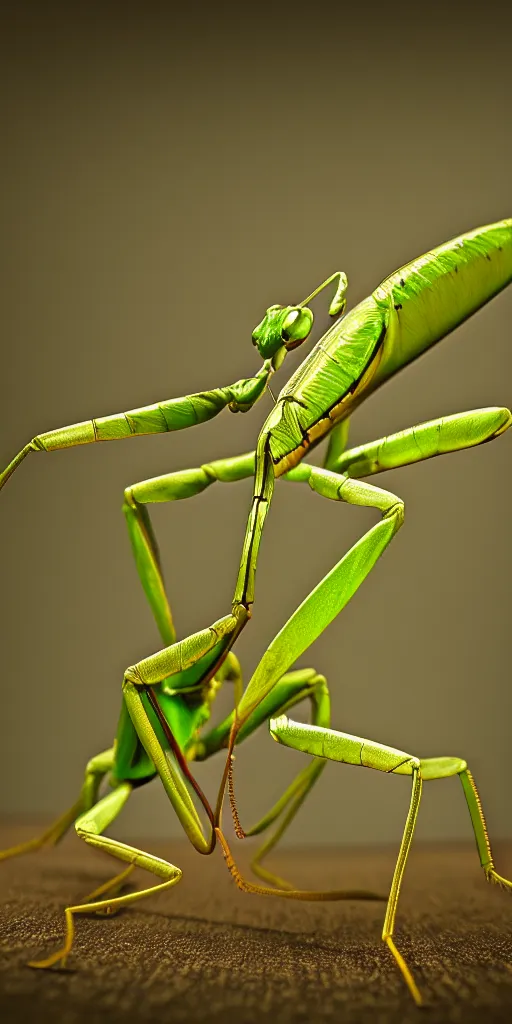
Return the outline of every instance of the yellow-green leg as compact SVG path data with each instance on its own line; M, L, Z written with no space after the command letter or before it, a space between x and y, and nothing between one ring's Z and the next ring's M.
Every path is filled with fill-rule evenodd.
M323 463L325 469L333 471L339 471L338 468L339 461L347 450L349 431L349 425L350 421L348 417L335 425L332 429L328 437L328 442Z
M512 882L499 875L495 869L484 816L476 785L465 761L454 757L440 757L420 760L405 752L365 739L318 726L294 722L283 715L270 721L271 734L279 742L314 756L383 771L389 774L412 775L411 800L390 890L383 927L382 937L392 954L417 1005L422 1005L423 1000L409 968L394 942L394 927L401 885L418 815L423 782L459 775L470 813L481 863L487 879L511 890Z
M246 836L254 836L264 831L281 815L281 819L273 832L269 835L258 849L250 863L251 869L256 876L277 888L284 889L296 889L294 885L262 866L262 862L277 844L295 817L301 806L325 767L325 763L318 759L314 759L295 779L264 818L246 832Z
M209 838L205 837L198 814L187 788L183 777L171 760L167 758L148 716L143 697L144 687L158 682L162 673L167 674L169 651L163 651L126 671L123 691L129 714L138 736L161 779L162 783L188 838L199 853L208 854L212 852L216 838L220 839L222 834L219 827L212 828ZM244 883L246 891L287 895L288 891L293 892L293 898L306 899L383 899L382 895L364 890L343 890L317 896L313 894L297 895L297 890L289 888L289 884L285 882L286 890L280 889L270 890ZM315 676L319 685L321 679L311 670L306 670L306 674ZM210 810L210 825L217 825ZM275 808L269 817L273 820L277 813ZM235 872L234 876L239 884L240 876ZM290 693L288 684L288 700L291 704ZM256 715L252 727L258 724ZM303 775L302 786L307 791ZM222 844L225 849L225 841L222 836ZM285 829L281 828L279 834Z
M255 452L246 455L221 460L193 469L173 473L138 483L126 489L124 510L138 573L164 642L169 645L174 644L176 636L169 603L165 589L159 553L147 508L149 504L183 499L199 493L216 481L231 482L250 476L254 473ZM261 861L275 845L292 820L323 768L323 763L317 761L304 769L268 814L246 834L251 835L261 833L283 814L278 827L257 852L253 861L253 869L258 876L280 887L293 887L261 866ZM262 714L254 715L241 732L241 740L272 714L279 713L308 696L313 703L313 720L325 725L329 724L329 700L325 681L311 669L297 673L289 673L281 680L279 693ZM234 714L195 743L186 753L189 760L202 760L226 746ZM235 708L242 697L242 679L237 659L231 651L216 677L220 683L224 678L235 682ZM346 446L347 424L342 424L334 429L329 451L331 459L338 458ZM323 710L318 718L317 705L320 700Z
M106 837L101 834L117 816L131 793L132 787L130 783L124 782L78 819L75 826L78 835L87 843L127 863L128 867L92 893L89 898L90 901L65 908L66 934L63 946L53 954L43 960L30 962L30 966L38 968L49 968L60 962L64 964L72 948L74 937L74 915L82 913L90 913L109 914L140 899L169 888L180 880L182 873L180 869L166 861L128 845ZM142 867L163 880L157 884L141 890L123 895L115 895L134 867ZM99 895L107 898L98 900Z
M255 452L244 455L219 460L191 469L171 473L136 483L125 490L123 507L138 574L164 643L169 646L176 641L176 633L164 582L159 552L147 507L150 504L175 501L195 496L216 482L234 482L251 476L254 472Z
M311 703L311 715L313 723L328 726L330 721L330 699L327 681L313 669L300 669L285 674L268 696L257 708L240 731L237 738L238 745L273 716L281 714L307 698ZM251 868L259 878L281 889L294 889L293 885L262 866L261 862L275 846L290 824L326 765L322 759L315 759L303 769L267 814L249 830L243 829L235 809L237 834L241 838L259 835L281 818L277 827L259 848L251 862ZM194 747L194 760L203 760L227 746L235 714L235 709L229 716L203 736Z
M130 864L128 867L106 881L83 898L82 903L87 904L97 903L98 897L107 895L111 898L120 894L124 887L127 880L133 871L135 864ZM99 916L111 916L118 908L112 908L110 904L104 909L98 909L94 912Z
M79 816L96 802L99 787L103 778L113 765L113 750L109 749L90 760L86 768L85 778L79 797L76 802L55 821L39 836L0 852L0 861L16 856L35 851L47 845L56 845L63 837Z
M295 817L325 767L325 760L315 757L298 775L267 814L258 822L244 832L247 837L256 836L267 830L274 822L278 822L277 827L268 835L251 860L251 869L256 876L280 889L295 889L292 884L262 866L262 862L276 846ZM259 719L263 711L267 722L275 714L283 713L308 697L311 703L311 717L313 724L328 726L330 722L330 697L326 679L311 669L297 671L285 674L277 689L271 693L255 712L253 718ZM275 711L275 698L279 699L281 685L290 687L291 692L287 699ZM245 727L240 731L239 742L243 740L247 734L247 726L251 726L251 717ZM299 692L293 692L293 688L307 681L307 685Z
M392 953L413 998L418 1006L423 1005L423 999L409 968L395 944L393 937L396 913L401 884L412 841L418 813L422 789L422 777L419 768L415 764L412 769L413 782L411 800L391 886L382 933L382 938Z
M496 872L492 855L486 824L480 799L473 776L466 766L459 774L469 810L481 863L488 881L495 883L508 890L512 890L512 882L504 878Z
M252 894L269 896L307 902L325 902L358 900L386 902L387 898L381 894L366 890L333 890L323 891L313 890L281 889L265 887L248 881L242 876L235 862L226 839L218 825L214 830L221 846L227 866L237 886L241 891Z
M422 761L407 753L363 738L321 727L292 721L284 715L270 721L271 734L278 742L312 755L358 766L367 767L393 774L412 776L412 795L386 908L382 937L392 954L417 1005L423 1004L421 994L404 959L395 944L393 938L395 919L401 884L413 836L418 813L422 787Z

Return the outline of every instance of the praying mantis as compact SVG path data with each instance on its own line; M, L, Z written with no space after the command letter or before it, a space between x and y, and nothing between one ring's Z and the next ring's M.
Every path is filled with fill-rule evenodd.
M468 232L438 247L393 273L367 298L346 314L347 277L339 270L297 305L271 305L251 338L264 364L256 374L228 386L41 433L27 444L0 475L0 488L29 453L181 429L204 423L222 411L248 412L258 401L289 351L306 342L314 320L308 304L326 287L336 284L329 310L334 322L282 389L259 434L255 451L136 483L126 489L123 507L137 571L165 647L126 669L123 677L121 714L112 747L89 760L77 801L45 833L28 842L0 853L0 860L58 842L72 825L86 843L113 856L128 866L77 904L65 909L66 933L63 947L31 966L45 969L66 961L74 941L74 916L83 913L112 913L144 897L171 888L181 879L181 869L169 862L104 835L134 790L158 776L188 839L200 854L211 854L218 842L235 883L246 892L302 900L380 899L387 902L382 936L418 1006L423 1000L417 985L393 938L400 888L418 813L423 781L459 775L486 878L510 890L512 883L496 873L478 792L465 760L453 757L419 758L391 747L330 729L330 698L327 680L314 669L293 669L294 664L337 616L363 582L404 521L402 498L361 478L494 440L511 426L512 414L506 408L485 408L442 417L353 448L348 448L348 418L378 387L461 324L512 281L512 218ZM272 873L261 863L288 827L329 759L412 777L412 798L388 896L368 890L301 891ZM245 689L234 645L251 615L260 542L276 479L307 485L324 498L376 509L382 515L314 588L272 640ZM204 629L179 641L176 636L148 505L193 497L216 482L232 483L252 476L253 493L231 612ZM266 722L276 741L313 756L273 807L253 828L244 831L236 807L233 772L234 748ZM240 875L222 828L222 808L227 788L238 839L271 831L253 858L252 868L264 885L251 883ZM191 765L225 749L227 759L215 807L211 806L193 776ZM221 722L206 730L213 701L224 682L234 684L233 711ZM125 882L136 865L155 875L156 885L125 893ZM311 722L297 723L286 712L305 699L311 702ZM305 461L305 455L325 438L329 439L322 467ZM208 821L205 829L196 804L200 805ZM110 787L101 795L104 779Z

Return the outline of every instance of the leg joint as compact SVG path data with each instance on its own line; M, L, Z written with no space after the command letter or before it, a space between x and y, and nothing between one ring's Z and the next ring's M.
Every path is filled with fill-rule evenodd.
M401 526L403 523L405 515L405 505L403 499L397 498L395 502L384 512L383 518L395 518L397 523L397 527Z
M109 748L109 749L97 755L90 759L86 766L86 775L94 775L103 776L112 769L114 762L114 753L113 748Z
M144 681L141 676L137 665L132 665L125 670L123 680L122 688L125 689L126 685L131 684L139 689L145 685Z
M310 682L311 687L317 691L323 693L329 693L327 681L326 677L320 674L315 674L314 678Z
M133 493L135 485L129 485L124 491L124 498L125 506L133 510L137 508L138 504Z
M209 483L213 483L219 481L219 475L217 471L214 463L208 463L200 465L200 470L207 478Z
M75 830L78 837L86 841L89 836L94 835L98 835L99 831L96 825L92 819L88 819L83 816L75 823Z

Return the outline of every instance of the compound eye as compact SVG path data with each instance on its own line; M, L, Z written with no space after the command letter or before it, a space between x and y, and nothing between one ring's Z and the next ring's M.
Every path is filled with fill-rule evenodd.
M313 315L308 307L293 307L284 312L281 327L281 339L287 350L289 351L301 344L310 333L313 321Z
M300 312L297 310L292 310L288 315L284 321L282 327L282 337L284 341L289 341L291 336L290 333L291 329L296 322L300 317Z

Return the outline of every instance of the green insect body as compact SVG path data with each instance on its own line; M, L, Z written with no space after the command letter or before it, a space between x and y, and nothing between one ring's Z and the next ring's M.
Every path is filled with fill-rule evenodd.
M360 478L489 441L506 431L512 421L508 408L487 408L446 416L351 449L347 447L349 416L375 389L472 315L512 281L512 218L470 232L440 246L392 274L367 298L343 317L348 279L338 271L298 306L271 306L251 337L265 363L257 374L232 385L49 431L31 439L0 477L0 488L29 453L186 428L205 422L225 410L249 412L288 353L309 337L314 317L307 304L327 285L338 280L329 311L337 319L284 386L259 435L255 451L137 483L126 489L123 507L138 574L165 646L124 671L122 708L113 747L89 761L78 801L40 837L0 854L1 859L57 842L72 824L82 839L127 864L124 870L77 905L66 909L66 939L62 949L32 966L49 967L66 959L73 945L75 914L112 911L179 882L180 868L102 835L120 812L133 789L158 775L186 834L198 852L208 855L219 842L235 883L246 892L303 900L384 899L387 905L382 935L418 1005L423 999L393 937L400 886L415 827L423 781L459 774L485 876L509 889L512 885L496 873L477 789L465 761L453 757L419 758L378 743L331 730L328 682L313 669L293 670L293 665L350 600L404 521L403 503L400 497ZM278 842L329 760L412 777L411 801L389 896L358 890L305 893L263 868L262 860ZM250 617L260 540L278 477L288 482L306 484L323 497L380 510L381 518L341 559L307 596L270 643L245 690L233 645ZM231 612L199 633L177 640L147 505L192 497L216 482L232 483L253 476L254 489ZM234 801L233 748L266 722L274 739L312 757L265 818L245 833ZM238 838L265 832L274 826L253 859L252 868L266 885L251 884L239 873L222 830L222 806L227 786ZM193 777L190 766L224 749L228 751L216 805L212 808ZM205 731L217 690L226 682L234 685L233 712ZM152 887L121 895L125 880L136 865L146 868L158 881ZM311 723L299 725L285 713L305 698L311 702ZM323 468L306 462L304 456L329 434ZM197 798L208 820L206 830L191 794ZM111 788L101 798L100 785L107 776Z
M506 220L497 225L480 229L437 248L388 277L373 293L333 326L317 344L279 394L277 405L262 429L270 433L270 449L277 477L298 463L308 449L332 430L333 425L349 416L362 401L387 379L445 336L480 308L512 280L512 220Z

